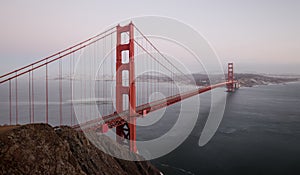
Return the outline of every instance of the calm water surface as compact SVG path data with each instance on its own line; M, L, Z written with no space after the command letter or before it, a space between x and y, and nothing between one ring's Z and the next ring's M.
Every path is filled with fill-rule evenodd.
M200 135L202 123L199 119L192 133L181 146L165 156L152 161L156 166L166 174L232 174L300 174L300 82L283 85L272 85L247 88L242 88L235 92L227 95L227 104L223 120L217 132L210 142L203 147L198 147L198 142ZM208 109L200 108L200 116L208 115ZM203 95L204 100L208 94Z

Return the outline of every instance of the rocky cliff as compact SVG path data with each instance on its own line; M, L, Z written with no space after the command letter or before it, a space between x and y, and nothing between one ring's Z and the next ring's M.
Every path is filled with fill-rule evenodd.
M158 170L146 161L126 161L109 156L100 150L87 140L83 133L66 126L58 128L54 128L46 124L30 124L6 129L0 129L0 174L75 174L83 174L81 175L90 174L108 175L111 174L115 175L122 174L160 174ZM112 143L112 149L118 151L128 156L138 156L128 152L122 147ZM103 136L99 136L99 139L105 139L105 142L114 142L107 137Z

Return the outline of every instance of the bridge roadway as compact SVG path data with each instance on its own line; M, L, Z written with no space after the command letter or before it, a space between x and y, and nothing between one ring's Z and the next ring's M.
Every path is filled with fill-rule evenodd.
M212 85L199 88L195 90L188 91L183 93L171 96L166 98L141 105L136 107L136 115L130 117L141 117L149 113L160 109L191 97L208 91L222 86L225 86L232 83L236 83L236 81L230 82L226 81L228 82L224 82ZM115 112L112 114L95 119L79 124L73 126L74 129L81 130L98 130L104 132L109 128L113 128L126 123L126 121L129 116L129 110L126 110L118 114Z

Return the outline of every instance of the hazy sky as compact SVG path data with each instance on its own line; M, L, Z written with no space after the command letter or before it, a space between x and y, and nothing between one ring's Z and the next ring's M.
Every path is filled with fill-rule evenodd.
M171 17L186 23L201 33L213 46L224 63L229 60L235 62L239 71L253 72L288 73L300 73L300 0L242 0L174 1L151 0L146 2L138 0L124 1L117 1L111 0L107 1L61 0L50 0L46 1L34 0L0 0L0 57L1 61L0 74L21 66L48 55L76 43L97 33L112 24L125 19L137 16L150 15Z

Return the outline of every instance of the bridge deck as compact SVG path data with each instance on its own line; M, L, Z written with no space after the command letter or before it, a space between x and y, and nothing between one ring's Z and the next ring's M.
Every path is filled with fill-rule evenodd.
M172 96L159 100L144 104L136 107L136 115L131 117L140 117L146 114L173 104L186 99L193 96L197 95L219 87L224 86L231 83L232 82L222 82L224 83L220 83L213 85L202 87L195 90L188 91L183 93ZM107 124L109 128L113 128L118 126L124 124L129 116L129 109L118 114L115 112L112 114L88 121L74 126L75 129L87 130L85 129L92 130L97 129L103 125L103 124Z

